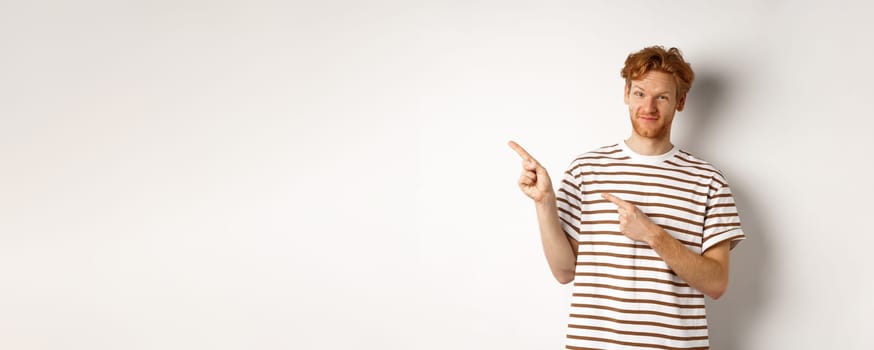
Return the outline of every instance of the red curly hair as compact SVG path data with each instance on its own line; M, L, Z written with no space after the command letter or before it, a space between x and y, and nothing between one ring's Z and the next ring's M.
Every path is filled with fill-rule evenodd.
M673 47L667 50L660 46L651 46L630 54L627 58L624 66L621 71L621 77L626 80L626 87L630 87L632 80L637 80L650 71L655 70L673 75L677 88L677 98L684 96L691 88L694 77L694 73L689 63L685 61L679 49Z

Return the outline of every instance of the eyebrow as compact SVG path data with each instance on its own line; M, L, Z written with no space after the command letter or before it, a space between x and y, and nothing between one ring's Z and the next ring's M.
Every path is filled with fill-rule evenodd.
M671 92L669 91L658 91L660 92L656 92L655 95L671 94ZM641 87L637 85L632 84L631 88L633 89L636 88L642 91L647 91Z

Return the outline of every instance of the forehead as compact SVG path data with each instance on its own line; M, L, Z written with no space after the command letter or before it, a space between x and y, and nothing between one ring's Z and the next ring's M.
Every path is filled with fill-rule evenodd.
M631 81L631 88L636 88L655 93L671 93L675 92L677 87L673 75L659 71L650 71L638 78Z

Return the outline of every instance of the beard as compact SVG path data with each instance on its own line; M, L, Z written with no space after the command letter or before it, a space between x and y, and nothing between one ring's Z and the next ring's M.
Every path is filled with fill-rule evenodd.
M670 129L669 124L664 123L664 119L662 118L659 119L659 124L655 125L641 121L638 117L632 117L632 125L635 133L645 138L656 139L661 139L669 136Z

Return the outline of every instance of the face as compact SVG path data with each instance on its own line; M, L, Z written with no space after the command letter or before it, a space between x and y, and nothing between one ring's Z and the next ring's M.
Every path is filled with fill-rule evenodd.
M677 97L677 86L671 74L658 71L650 71L637 80L632 80L630 86L625 87L625 102L628 106L634 132L641 137L653 139L659 139L670 138L671 124L676 111L683 111L685 96Z

